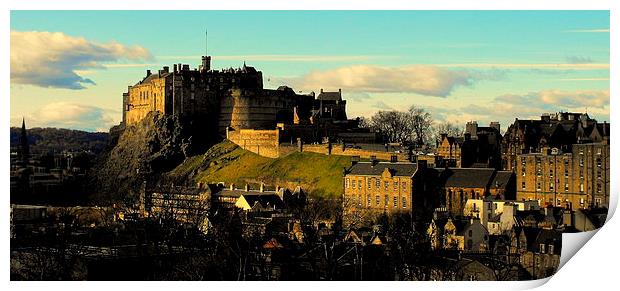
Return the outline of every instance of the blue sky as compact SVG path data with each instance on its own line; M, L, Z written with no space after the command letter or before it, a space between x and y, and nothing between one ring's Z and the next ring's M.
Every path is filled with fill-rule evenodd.
M544 112L585 110L599 120L609 120L609 12L605 11L11 11L11 125L17 125L25 115L29 126L51 126L103 131L121 121L121 94L143 76L146 69L158 70L161 66L181 62L197 66L204 51L204 29L209 31L208 48L215 68L238 67L245 61L263 72L266 87L291 86L298 91L336 90L342 87L350 116L369 116L378 110L394 109L403 110L412 105L426 107L438 122L449 121L463 124L471 119L483 123L498 119L504 128L516 118L532 118Z

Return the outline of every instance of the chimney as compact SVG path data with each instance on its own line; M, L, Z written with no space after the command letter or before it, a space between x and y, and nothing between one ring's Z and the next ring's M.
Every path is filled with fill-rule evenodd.
M247 192L251 189L250 188L248 184L246 182L244 190Z
M391 155L390 160L391 163L396 163L398 160L397 155Z
M163 69L164 73L169 73L169 67L168 66L164 66Z
M371 157L370 155L371 166L375 167L374 166L378 163L377 157L376 159L376 156L372 155Z
M230 190L235 190L234 185L234 183L231 183L229 187Z
M321 88L320 91L320 93L323 93L323 88Z
M260 192L264 192L265 190L264 185L265 187L264 183L261 182L260 187Z
M177 64L174 64L173 67L173 72L177 73L176 72L178 71Z
M151 70L149 69L146 70L146 75L147 77L151 75Z

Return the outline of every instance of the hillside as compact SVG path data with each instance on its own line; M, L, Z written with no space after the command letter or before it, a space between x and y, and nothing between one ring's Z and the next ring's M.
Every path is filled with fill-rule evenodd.
M87 132L78 130L51 128L29 128L27 131L31 154L54 152L59 153L65 151L83 151L90 152L97 154L101 152L108 146L109 140L109 134L101 132ZM21 128L15 127L10 127L10 145L13 149L18 146Z
M153 111L136 125L128 127L113 136L115 143L114 147L100 155L90 174L93 189L97 189L97 199L121 199L134 196L140 186L145 180L149 182L158 181L160 174L175 168L188 157L205 150L198 145L214 144L215 140L210 141L211 136L203 133L198 134L200 127L198 122L194 125L175 116L164 116Z
M239 188L249 183L254 189L262 181L272 188L276 185L292 188L299 185L313 196L336 197L342 192L342 169L350 165L350 158L343 156L330 156L313 153L294 153L275 159L266 158L242 149L227 140L214 146L203 154L188 158L176 168L166 174L167 178L178 183L192 181L190 182L218 183L216 182L235 183Z

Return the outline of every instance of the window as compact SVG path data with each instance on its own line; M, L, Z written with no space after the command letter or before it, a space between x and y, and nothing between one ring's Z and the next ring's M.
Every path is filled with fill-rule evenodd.
M569 184L567 183L565 183L564 190L567 192L569 189Z
M352 180L352 188L355 189L356 187L356 180Z
M540 191L541 189L541 182L537 182L537 190Z
M549 244L548 247L548 252L549 254L553 254L554 252L554 246L553 244Z
M379 189L380 187L380 183L381 183L380 179L376 179L376 188Z
M473 236L473 231L471 230L468 231L468 236L471 237Z
M584 185L582 182L580 185L580 192L584 192Z
M541 244L539 245L540 253L544 254L545 252L545 244Z
M521 184L522 190L525 190L526 186L525 180L524 182L523 180Z
M362 204L362 196L360 195L358 195L358 206L361 206Z
M389 204L389 197L390 196L386 195L384 197L384 207L387 208Z
M601 158L597 158L596 163L597 163L597 167L600 167L598 168L602 167L602 162Z
M388 190L389 188L389 181L385 181L384 184L385 190Z
M380 203L380 196L378 195L377 194L375 198L376 202L375 200L377 207Z
M361 181L363 180L359 180L358 183L358 188L361 189L362 189L363 182Z
M398 198L399 197L395 196L393 198L393 205L395 208L398 207Z
M398 183L396 180L394 183L394 190L398 190Z
M371 198L369 195L367 198L367 206L371 206Z
M600 199L602 198L596 198L595 201L597 207L600 205L602 200Z
M367 188L370 189L371 189L371 187L372 183L370 178L367 178Z
M349 188L349 183L350 181L348 177L346 180L346 181L345 185L346 183L345 187L348 188Z
M406 190L407 183L405 182L400 183L402 184L403 191L407 191Z
M550 191L553 191L554 189L554 183L552 182L550 182L550 186L549 187Z
M597 183L597 192L600 193L602 191L602 187L600 183Z
M407 208L407 201L406 197L403 197L402 200L402 206L403 208Z

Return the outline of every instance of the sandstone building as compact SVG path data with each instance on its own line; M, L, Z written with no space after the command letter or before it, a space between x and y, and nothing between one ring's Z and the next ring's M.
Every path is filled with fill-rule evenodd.
M595 119L591 119L587 113L560 112L552 114L543 114L539 120L525 120L515 119L515 122L509 126L502 140L502 169L514 171L519 161L516 155L532 153L540 153L543 148L556 148L563 152L571 152L571 148L573 144L584 143L598 143L609 139L610 131L610 127L608 123L598 123Z
M363 224L382 214L390 215L407 214L418 217L426 216L425 210L432 209L435 205L433 192L436 174L434 169L427 168L425 160L416 163L404 162L379 162L374 160L370 162L352 162L352 166L345 170L343 180L343 204L345 224Z
M517 200L536 200L542 205L549 205L574 209L608 207L610 191L610 149L608 143L597 143L574 144L569 152L564 152L557 148L543 147L540 153L530 153L517 155L516 173L517 179Z

